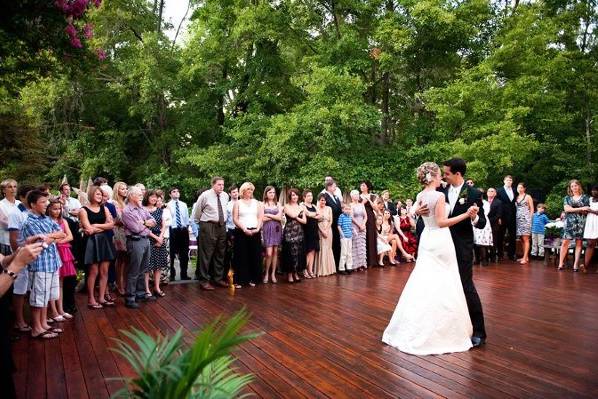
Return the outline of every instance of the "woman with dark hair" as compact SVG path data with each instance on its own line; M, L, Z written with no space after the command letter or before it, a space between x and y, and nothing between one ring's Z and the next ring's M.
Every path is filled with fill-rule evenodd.
M360 196L365 208L367 217L366 224L366 247L367 267L378 266L377 241L377 228L376 224L377 218L371 198L372 185L369 181L365 180L360 183Z
M531 232L532 216L534 212L534 207L532 197L526 194L526 185L524 182L520 182L517 186L518 195L516 198L516 228L517 236L521 237L523 244L523 254L522 258L518 260L520 264L525 264L529 263L529 256Z
M103 197L103 193L99 185L91 185L87 192L87 195L89 203L81 208L79 212L79 220L86 236L85 252L84 261L88 268L87 275L88 307L92 309L99 309L105 306L115 306L114 301L106 300L108 277L108 270L110 262L115 258L115 249L113 243L108 237L106 233L112 230L114 226L113 218L108 209L102 205ZM95 298L94 292L96 280L98 273L100 278L99 287L99 303Z
M415 222L412 217L408 214L406 206L400 206L399 215L395 217L395 228L400 238L398 242L398 247L406 260L410 262L414 261L417 250L417 240L412 231L415 226ZM410 255L405 257L404 253Z
M306 210L299 203L299 191L293 188L288 191L287 198L287 203L284 207L284 212L286 216L286 222L283 232L283 238L284 242L283 247L283 264L284 270L287 274L288 282L291 283L301 281L298 274L303 268L305 264L304 241L304 235L302 226L307 223Z
M562 243L560 251L560 256L558 270L563 270L565 259L568 254L570 241L575 239L575 256L573 268L573 272L577 272L581 269L584 273L586 270L585 265L579 266L583 242L583 238L586 219L586 215L590 209L589 197L584 194L581 183L578 180L574 179L569 182L567 189L568 194L564 199L565 222L562 234Z
M264 191L263 198L263 206L264 210L262 231L263 245L265 249L265 258L264 262L265 270L263 282L268 284L269 278L273 283L277 283L276 274L278 259L278 249L282 241L282 208L278 202L275 186L267 186Z
M318 227L320 240L319 244L320 250L316 255L315 263L317 276L327 276L336 273L336 265L332 248L333 242L332 229L331 227L333 218L332 209L326 205L327 195L329 194L321 193L318 196L317 212L322 216L318 223Z
M146 269L144 278L145 284L145 294L147 298L153 297L150 287L149 281L151 276L153 280L155 296L164 297L165 293L160 289L161 273L164 270L170 272L168 244L168 239L165 235L169 228L167 220L165 217L164 209L160 206L160 199L163 199L164 194L162 190L147 190L143 200L142 204L156 222L156 225L150 229L150 259Z
M306 211L307 222L304 226L304 244L306 256L306 270L304 270L304 277L310 279L316 277L314 270L314 262L316 253L320 250L318 228L318 222L322 216L318 214L316 206L313 203L313 193L309 190L305 190L303 193L303 198L304 202L303 205Z

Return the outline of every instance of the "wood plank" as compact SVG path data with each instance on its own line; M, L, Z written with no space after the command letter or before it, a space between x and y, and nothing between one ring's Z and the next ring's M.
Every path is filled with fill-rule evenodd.
M535 261L527 267L509 263L474 268L474 277L484 308L489 338L486 346L466 352L437 356L410 356L382 343L381 336L413 267L407 263L395 268L373 269L348 276L330 276L291 285L283 282L238 290L219 289L212 292L201 291L196 282L166 286L167 296L153 303L142 304L140 311L124 308L120 299L117 308L93 311L86 308L84 295L76 297L82 311L72 322L63 323L64 333L60 339L44 342L34 341L25 336L12 347L18 369L15 375L19 398L36 397L107 398L121 385L105 381L107 377L132 376L133 371L126 361L110 351L114 338L123 337L120 331L134 327L154 336L171 335L182 328L185 344L192 344L196 332L219 315L227 317L245 306L252 315L246 331L261 331L263 335L234 350L236 371L255 375L245 392L264 398L332 398L372 397L431 398L439 397L462 398L559 398L570 397L589 398L598 396L598 383L594 372L598 359L598 346L582 344L592 342L598 331L598 308L589 305L598 301L598 274L559 273ZM52 359L62 358L60 367L52 367Z

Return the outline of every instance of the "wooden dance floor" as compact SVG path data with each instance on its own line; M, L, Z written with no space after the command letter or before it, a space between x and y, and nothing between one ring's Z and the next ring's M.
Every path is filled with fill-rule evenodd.
M200 291L197 283L169 285L165 290L167 296L136 311L120 307L92 311L85 308L85 296L78 295L80 311L73 322L63 323L64 333L58 340L35 341L23 336L13 347L18 370L15 376L19 398L107 398L122 386L106 378L130 375L131 369L119 356L109 350L120 329L135 327L151 334L171 334L182 327L190 340L194 332L220 314L230 314L245 305L252 313L250 328L265 333L260 337L245 344L236 353L238 370L256 375L249 389L259 398L419 398L438 397L461 398L569 398L598 397L598 274L559 272L537 261L527 266L505 264L474 268L474 277L485 310L488 341L486 346L464 353L425 357L409 356L383 344L380 339L413 266L370 270L350 276L330 276L293 285L282 283L232 291L225 289L209 292Z

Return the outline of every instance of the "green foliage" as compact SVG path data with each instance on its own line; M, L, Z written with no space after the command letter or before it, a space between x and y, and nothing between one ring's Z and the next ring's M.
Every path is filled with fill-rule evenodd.
M198 334L190 348L184 349L182 329L173 336L153 338L139 330L121 331L133 344L116 338L117 346L114 351L124 357L134 370L135 377L123 379L128 385L113 396L115 397L129 398L164 399L197 398L208 399L243 397L248 395L239 396L244 387L252 380L252 376L237 374L233 368L234 360L230 354L231 350L240 344L254 338L257 334L239 334L249 317L245 310L241 310L223 324L219 318L202 329Z
M395 196L413 196L420 188L414 177L415 167L427 160L440 162L454 155L468 160L469 174L479 186L498 185L507 173L527 182L533 192L549 194L550 209L558 210L556 198L565 194L557 182L579 177L585 185L597 177L596 116L598 112L598 9L595 1L510 2L425 0L347 0L263 1L215 0L193 1L188 33L175 44L160 30L153 0L105 0L100 8L88 14L96 33L83 50L65 49L64 19L45 3L30 1L39 5L40 19L18 5L11 7L14 22L1 29L0 111L2 118L0 173L32 181L58 181L65 173L72 181L97 175L164 188L176 183L190 199L197 188L208 186L211 175L223 175L228 182L252 181L259 187L266 184L319 188L324 175L335 176L344 190L356 187L360 179L371 179L377 191L388 187ZM103 47L108 57L102 63L90 56L90 48ZM24 33L15 29L20 22L31 28ZM19 131L19 141L7 136Z

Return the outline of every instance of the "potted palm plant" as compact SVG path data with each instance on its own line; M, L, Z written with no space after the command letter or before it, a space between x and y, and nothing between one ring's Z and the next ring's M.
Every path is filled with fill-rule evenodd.
M243 388L252 380L252 376L239 374L233 368L234 359L230 353L234 347L259 335L255 333L241 334L240 331L247 322L249 317L244 308L223 324L220 317L201 330L190 347L184 348L182 329L178 330L174 336L154 338L136 329L121 332L131 343L116 338L117 345L112 350L124 357L136 373L134 377L117 379L124 381L126 386L115 394L115 398L175 399L190 398L208 398L212 399L223 398L244 397L249 395L242 395Z

